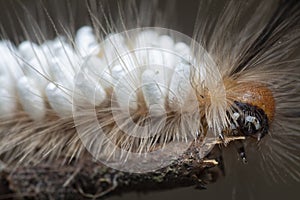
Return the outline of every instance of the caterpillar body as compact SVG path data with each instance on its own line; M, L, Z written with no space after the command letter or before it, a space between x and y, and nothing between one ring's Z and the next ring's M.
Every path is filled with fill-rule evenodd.
M45 2L40 3L43 17L42 23L48 23L55 32L55 38L49 40L43 31L43 27L24 4L18 3L30 24L17 14L17 23L21 28L26 40L12 42L8 40L8 30L2 25L2 40L0 44L0 149L1 161L8 166L14 167L32 165L42 162L51 162L63 155L66 164L71 160L77 161L88 153L97 160L115 169L137 173L143 173L155 170L168 165L188 148L192 141L202 140L202 158L211 150L211 146L205 146L207 142L222 140L226 147L230 137L243 138L246 145L259 149L256 156L262 156L261 163L272 178L279 180L278 169L283 168L290 178L298 182L300 177L299 136L300 129L299 125L300 109L299 102L300 66L298 49L300 38L300 5L295 1L278 1L275 6L265 1L256 6L254 1L243 3L229 0L221 14L214 13L206 7L213 3L202 2L199 8L195 30L192 38L177 31L168 29L164 26L167 14L160 20L151 14L158 6L157 2L119 2L117 16L121 20L116 20L112 17L113 11L105 12L105 2L89 1L85 5L91 24L78 29L75 34L45 8ZM165 153L165 159L160 163L150 162L158 155ZM247 160L242 146L239 151L243 160ZM244 15L249 16L247 20L242 19ZM67 8L73 8L70 1ZM247 8L254 12L249 15ZM98 13L105 13L100 18Z

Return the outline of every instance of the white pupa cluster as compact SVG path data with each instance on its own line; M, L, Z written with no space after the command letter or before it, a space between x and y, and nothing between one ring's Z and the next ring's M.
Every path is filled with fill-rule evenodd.
M175 40L170 36L151 30L143 30L135 31L134 38L126 37L126 34L109 34L103 42L99 42L91 27L86 26L79 29L72 45L64 36L59 36L53 40L46 41L39 45L30 41L24 41L16 47L10 41L1 41L0 46L0 116L5 117L12 117L21 104L23 110L34 120L42 120L46 115L47 109L51 109L60 117L67 117L72 116L72 107L73 97L98 107L108 96L112 90L119 106L125 109L138 109L139 97L138 89L142 94L145 103L152 114L163 114L167 100L169 104L176 102L176 106L182 107L188 95L188 91L191 86L190 79L191 69L190 56L191 48L184 42Z

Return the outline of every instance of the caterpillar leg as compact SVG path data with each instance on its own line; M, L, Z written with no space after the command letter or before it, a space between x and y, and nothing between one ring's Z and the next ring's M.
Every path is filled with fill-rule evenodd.
M242 161L245 165L247 162L247 158L245 149L243 141L238 140L234 142L235 147L239 155L242 160Z

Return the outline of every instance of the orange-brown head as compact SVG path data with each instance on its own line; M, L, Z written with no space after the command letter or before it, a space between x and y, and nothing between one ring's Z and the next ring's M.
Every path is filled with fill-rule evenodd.
M271 122L272 122L274 118L275 112L275 101L271 90L266 86L260 83L239 83L232 81L226 81L225 83L227 98L228 99L232 101L237 101L255 106L263 110L267 116L270 123Z
M225 81L226 92L226 96L231 105L233 109L233 113L231 117L234 122L232 128L233 129L246 136L252 136L261 139L268 131L270 123L273 121L275 113L275 103L273 95L271 90L266 86L262 84L258 83L239 83L231 80L229 81Z

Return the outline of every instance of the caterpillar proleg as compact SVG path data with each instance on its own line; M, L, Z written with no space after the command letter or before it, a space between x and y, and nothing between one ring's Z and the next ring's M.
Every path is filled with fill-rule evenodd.
M198 14L194 16L195 24L189 24L194 34L186 34L176 22L176 4L172 1L119 1L115 2L91 0L84 2L63 1L59 7L59 2L38 1L35 5L19 1L6 5L9 11L1 18L0 69L0 159L9 168L15 168L53 162L62 158L61 165L67 165L71 162L78 162L87 155L91 155L95 161L117 170L132 173L146 173L167 167L196 141L199 146L199 159L205 159L215 145L220 145L222 149L237 147L237 153L245 163L249 157L257 157L257 168L271 179L282 181L291 180L298 182L300 178L299 164L300 108L299 104L300 64L299 50L300 34L300 5L297 1L279 0L273 3L252 1L244 2L232 0L221 2L200 0ZM86 20L78 19L77 12ZM160 162L152 162L161 158Z

